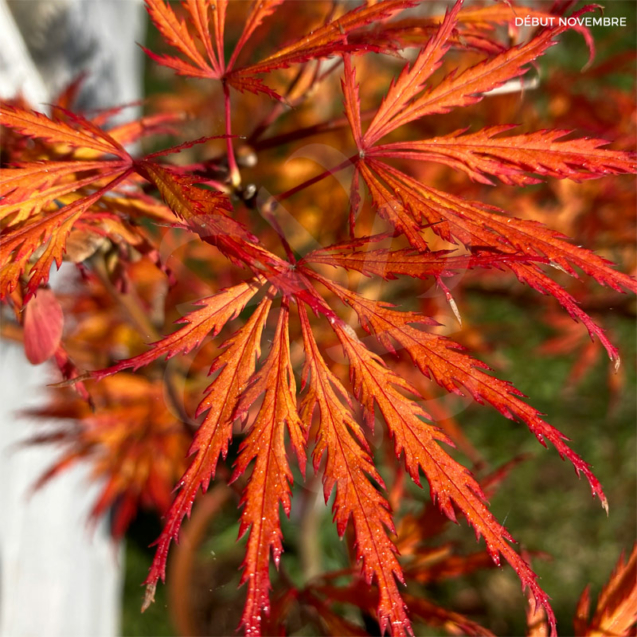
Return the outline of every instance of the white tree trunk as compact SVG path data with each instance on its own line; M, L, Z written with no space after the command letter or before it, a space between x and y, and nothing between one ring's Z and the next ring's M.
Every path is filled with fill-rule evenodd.
M29 492L34 482L54 461L58 452L50 447L18 447L17 443L46 426L18 416L20 410L41 406L44 400L43 386L52 380L51 370L44 366L34 367L27 362L20 346L2 342L0 346L0 509L2 513L0 525L0 636L10 637L113 637L119 634L120 599L122 579L119 549L110 539L106 523L102 521L91 535L86 527L87 515L100 487L89 482L86 467L74 467L30 497Z
M16 445L47 426L19 416L20 411L42 405L47 399L45 385L54 379L49 365L34 367L27 362L20 345L0 341L0 637L116 637L120 632L123 551L111 541L105 521L90 534L85 521L100 486L89 482L85 465L70 469L29 498L28 493L35 481L54 461L59 451L49 446L24 448ZM141 96L141 60L135 42L143 40L143 16L138 0L0 0L0 98L11 98L19 92L40 111L83 70L87 75L80 97L81 108L103 108L138 100ZM56 280L64 279L62 271Z

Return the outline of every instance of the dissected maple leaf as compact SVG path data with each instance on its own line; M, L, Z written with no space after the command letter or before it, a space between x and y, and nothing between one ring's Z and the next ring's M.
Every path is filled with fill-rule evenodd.
M436 69L449 46L449 37L457 21L462 2L457 2L447 14L439 29L411 66L407 65L393 83L366 131L361 134L357 86L344 89L346 115L353 126L353 135L359 149L359 157L355 159L356 170L368 184L375 208L396 230L404 234L415 249L427 252L427 246L422 230L425 223L446 240L472 246L492 246L506 252L523 251L527 254L546 256L552 265L576 277L574 264L602 284L617 290L637 291L635 280L612 269L607 261L582 248L568 244L560 234L533 223L513 218L498 210L427 187L377 158L440 161L467 172L476 180L491 183L484 175L496 172L505 183L524 184L537 182L527 172L559 178L588 179L611 173L634 172L637 165L635 154L601 149L606 141L590 139L559 142L565 131L540 131L498 142L493 135L508 130L507 126L494 127L470 135L454 134L430 140L377 145L378 140L393 130L425 115L443 112L480 101L482 93L527 72L529 63L554 43L553 38L567 27L546 29L531 41L481 62L459 74L450 74L434 88L425 89L425 84ZM542 293L554 296L575 319L583 321L591 334L599 337L612 359L618 360L618 353L601 330L566 291L531 264L515 263L509 266L519 279ZM354 72L346 70L344 81L351 85L355 80ZM438 143L445 147L443 153L435 154Z
M577 472L583 472L590 484L593 494L599 496L603 505L607 507L606 499L600 485L587 464L564 443L565 437L550 425L541 419L539 413L520 399L523 395L510 384L485 373L489 368L483 363L464 354L458 345L446 338L412 327L409 323L425 325L431 322L427 317L411 312L398 312L382 303L371 301L316 274L312 274L355 310L364 329L375 334L378 339L390 352L394 351L393 340L405 349L415 364L424 375L431 378L448 391L462 395L463 388L478 402L488 402L506 417L523 421L542 443L547 439L556 447L562 457L567 457L573 464Z
M414 0L387 0L367 6L359 6L339 17L299 38L294 42L259 62L233 71L228 77L228 82L239 90L248 90L255 93L262 92L279 99L278 94L261 82L257 75L309 61L329 57L343 52L372 51L377 52L382 51L383 47L367 41L363 38L358 42L347 37L353 32L373 22L385 20L394 14L415 4Z
M403 379L385 367L380 359L369 350L345 328L336 324L335 329L351 366L351 377L355 395L364 407L367 421L373 422L375 405L380 409L394 443L397 458L404 454L405 465L415 483L420 484L419 470L424 473L429 484L432 499L450 519L456 520L454 505L461 510L478 535L484 537L490 555L497 564L501 553L517 572L524 587L528 586L539 603L546 607L553 627L556 623L546 595L537 584L535 575L528 565L510 546L511 536L489 512L480 486L466 468L454 461L440 446L440 441L452 446L451 441L438 429L426 422L429 416L416 402L405 397L398 389L408 392L417 397L417 391Z
M59 267L74 229L84 229L102 236L125 237L130 245L139 243L139 238L130 238L137 233L121 218L114 217L105 210L102 201L109 194L126 192L132 201L133 160L122 144L133 144L143 136L163 130L164 126L181 118L170 115L148 116L130 124L117 126L107 133L94 122L108 122L104 114L99 114L91 120L54 106L52 118L32 110L0 104L0 124L33 138L39 144L32 160L15 162L0 175L0 220L3 230L0 245L4 256L0 264L0 297L5 299L18 286L23 275L28 279L24 285L26 302L33 295L39 286L46 283L53 262Z
M206 395L198 407L198 414L208 411L189 450L189 454L197 454L179 483L181 489L172 504L162 534L157 542L158 548L146 583L149 587L145 604L151 603L157 580L165 578L165 565L170 542L177 538L183 517L189 514L199 487L205 492L211 479L215 476L217 462L220 456L226 457L231 437L235 411L242 391L254 372L256 360L259 356L261 336L272 302L266 297L261 303L245 326L224 344L224 350L215 361L211 369L211 373L219 371L219 375L206 391Z
M184 316L179 322L186 325L154 344L149 351L132 358L121 361L109 368L90 374L94 379L100 379L125 369L131 369L135 370L161 357L170 358L180 353L187 353L198 347L209 334L216 336L228 321L236 317L260 288L259 280L243 283L219 292L211 297L196 302L201 308Z
M467 173L474 180L491 185L492 181L485 175L493 175L508 185L525 185L539 183L539 179L527 174L531 173L557 178L566 178L576 181L598 177L603 175L627 172L637 165L637 159L624 152L601 149L608 141L596 139L559 140L573 131L547 130L522 135L495 137L515 127L505 125L486 128L476 133L466 134L462 131L428 140L413 142L399 142L375 146L372 155L376 157L390 157L415 160L440 162Z
M51 162L44 161L24 163L13 169L5 170L0 178L0 218L6 223L0 242L0 247L6 256L0 266L0 297L5 298L15 289L21 276L29 266L29 261L38 248L45 247L30 269L27 287L27 299L42 284L47 282L51 266L54 262L60 267L65 248L65 242L75 222L106 193L119 185L130 175L132 159L118 142L80 116L74 114L72 122L83 129L78 130L59 118L49 118L39 113L2 105L0 109L0 124L53 145L55 154L64 155L70 152L82 158L82 153L87 153L86 160ZM91 194L82 195L82 189L92 187ZM86 172L94 174L80 178L75 176ZM97 160L104 155L117 158ZM79 191L80 197L73 195Z
M223 29L227 0L221 0L214 3L220 10L214 12L215 36L222 36L215 49L209 29L209 15L212 3L205 0L189 0L183 4L195 29L196 36L191 35L188 23L178 18L170 4L160 0L147 0L146 8L153 23L167 42L185 56L189 62L173 56L158 56L144 47L146 54L159 63L172 69L182 75L204 78L219 79L223 73L224 62L223 55L218 56L219 49L223 50ZM205 46L206 57L200 52L195 37Z
M279 508L291 513L293 452L303 477L311 444L314 471L320 474L340 537L350 528L352 562L360 561L360 574L348 587L312 585L301 591L287 581L278 599L282 608L298 602L314 608L330 630L359 635L359 627L334 613L333 601L352 603L394 636L412 633L410 615L456 634L490 634L469 619L400 590L407 579L422 583L468 571L506 558L555 633L555 616L525 557L512 548L513 537L488 509L487 488L446 450L452 437L435 425L415 384L424 376L450 393L488 403L506 417L523 422L544 445L547 440L586 477L605 507L602 488L588 466L510 383L491 376L489 367L431 328L439 324L428 312L403 311L324 276L324 265L351 272L354 280L429 279L441 289L459 318L447 279L467 270L509 271L536 290L553 297L603 343L613 360L618 352L573 296L543 271L547 264L576 278L579 271L616 292L637 291L637 283L604 258L571 243L558 231L432 186L412 174L423 162L451 167L477 183L522 186L559 178L577 181L635 172L635 154L606 148L605 139L572 137L566 128L506 135L513 126L492 122L476 132L454 125L451 133L409 141L417 120L480 102L489 92L521 79L569 26L542 29L522 45L510 46L497 40L492 26L512 24L511 6L464 9L460 0L442 17L389 19L417 3L405 0L384 1L290 17L290 39L271 53L239 66L257 48L255 34L269 16L283 17L283 0L254 1L235 38L232 9L226 0L186 0L179 5L147 0L149 16L176 55L149 55L178 74L222 83L226 154L203 160L198 147L212 140L206 127L198 138L135 159L123 148L148 133L167 133L179 117L159 113L104 131L112 110L88 119L57 107L50 118L16 106L0 106L0 124L35 140L33 149L12 141L10 165L0 178L1 294L18 311L26 301L25 331L37 359L66 352L56 329L31 328L41 298L28 299L47 281L52 264L67 256L88 280L94 274L140 334L107 341L92 372L68 371L69 378L103 380L95 396L119 385L111 374L150 366L148 376L163 371L169 394L174 379L170 359L197 349L214 359L182 373L204 393L193 420L176 400L180 418L195 428L186 471L159 443L168 416L145 398L158 399L161 384L154 380L127 403L121 387L104 402L106 425L78 407L79 420L90 425L60 439L77 442L53 472L118 438L110 452L125 459L103 471L109 480L98 511L124 496L127 521L143 491L156 489L139 475L122 481L133 456L150 476L154 448L163 460L161 510L168 510L148 577L145 608L152 600L157 582L164 577L168 552L200 489L205 492L229 453L238 420L244 425L231 479L242 489L240 535L248 535L242 577L247 596L241 623L248 636L285 630L278 610L270 620L270 561L278 568L284 547ZM252 128L255 152L340 128L337 119L316 125L308 99L342 62L343 124L349 124L357 153L328 171L265 201L253 194L261 184L242 183L232 128ZM350 240L334 231L327 247L314 249L299 260L276 205L336 172L354 165L349 212ZM485 541L486 552L442 561L426 572L435 556L422 542L460 512ZM189 230L185 260L196 274L167 278L164 295L138 302L144 279L135 277L131 264L137 257L158 265L160 277L168 271L163 259ZM360 111L368 93L367 53L391 53L415 44L420 50L389 84L373 110ZM383 423L401 465L388 494L369 442L377 419ZM395 518L407 473L418 486L425 475L432 501L419 516L398 512L404 522L396 538ZM371 195L371 208L391 229L356 237L361 180ZM280 102L255 126L253 110L234 107L263 97L286 98L299 111L288 113ZM484 56L463 70L438 74L451 48ZM624 615L625 604L608 592L596 625ZM120 326L108 301L94 299L102 315L93 335ZM260 135L285 114L303 127L257 142ZM193 297L201 299L172 332L164 316ZM299 217L334 205L329 191L293 210ZM246 321L215 351L209 342L241 314ZM125 402L139 422L122 421L138 437L132 445L116 416ZM344 305L366 333L361 335L339 315ZM181 471L170 507L163 486ZM240 283L229 271L225 259L249 272ZM146 351L123 360L117 359L139 351L141 335L154 341ZM267 325L275 299L279 313L273 333ZM183 166L169 165L164 157L182 152ZM295 372L297 366L303 370L299 405ZM327 344L340 343L341 359ZM227 42L237 42L226 62ZM572 3L555 6L556 16ZM271 343L261 358L264 338ZM391 355L403 359L393 368Z
M298 461L299 467L304 476L306 460L305 447L307 431L297 412L295 379L290 363L289 344L289 311L287 305L282 304L277 327L268 357L237 405L236 416L244 419L251 405L264 393L262 404L248 434L241 445L233 477L237 478L245 472L250 464L255 461L251 475L241 500L242 510L239 535L249 533L241 583L247 583L247 597L241 622L247 635L260 634L261 614L269 615L269 598L270 582L269 573L270 551L277 567L283 549L279 518L279 503L289 517L291 506L290 486L294 479L287 458L284 441L286 430Z
M349 34L373 22L378 22L390 17L395 13L415 4L413 0L388 0L368 6L358 7L299 38L294 42L256 63L239 68L235 67L236 60L250 38L265 18L276 10L283 0L273 0L254 2L245 23L244 29L226 67L223 52L225 19L227 0L187 0L183 5L194 28L194 33L190 32L189 24L180 19L170 6L165 4L163 0L146 0L146 5L151 19L169 44L178 50L188 61L174 56L158 55L146 49L146 53L157 62L185 76L222 80L237 90L268 94L272 97L281 99L277 92L263 83L258 76L293 65L332 56L340 52L373 51L383 51L383 46L362 41L348 42ZM213 29L209 27L209 14L213 17ZM205 54L199 48L198 43L202 43Z
M381 629L385 630L391 625L404 627L409 631L409 624L397 587L396 579L404 583L401 568L396 557L396 549L387 532L395 532L387 501L371 482L370 477L384 489L385 485L373 464L365 437L353 416L347 393L336 376L330 371L321 355L304 308L299 308L305 350L307 354L304 371L304 383L308 388L300 412L304 422L311 423L313 411L318 408L320 421L314 453L314 467L317 472L323 456L327 456L323 475L325 500L327 504L334 487L336 491L333 509L339 535L344 535L350 517L352 519L356 538L357 557L363 561L363 572L368 585L375 579L380 592L378 607Z
M375 163L371 159L370 164L376 173L372 173L366 167L363 176L368 175L371 182L376 184L380 173L394 191L395 200L387 190L386 198L393 203L392 215L402 215L414 230L417 241L411 241L411 235L405 233L412 244L422 242L419 230L419 223L428 223L434 232L446 240L453 242L457 239L465 245L481 247L493 245L500 251L517 253L522 252L531 256L541 255L547 258L554 267L576 277L575 265L598 282L620 292L624 290L637 291L637 283L635 279L612 268L608 260L590 251L567 242L561 234L533 222L506 216L502 211L478 202L471 202L424 185L400 171L386 164ZM602 329L582 310L570 294L533 264L512 262L506 265L519 279L544 294L552 294L574 319L583 321L592 336L597 336L604 345L613 361L618 359L617 349L606 338ZM422 220L418 223L409 214L410 210L416 212Z

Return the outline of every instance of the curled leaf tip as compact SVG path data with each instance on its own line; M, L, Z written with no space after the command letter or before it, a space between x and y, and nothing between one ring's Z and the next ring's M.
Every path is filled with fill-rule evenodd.
M151 583L146 586L146 589L143 603L141 609L142 613L146 611L155 600L156 583Z
M76 376L56 383L49 384L46 386L53 388L61 388L73 386L79 383L88 380L92 380L93 376L91 372L86 371Z

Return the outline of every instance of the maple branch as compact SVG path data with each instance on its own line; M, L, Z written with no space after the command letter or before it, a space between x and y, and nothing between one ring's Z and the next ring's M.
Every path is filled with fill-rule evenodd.
M247 141L249 145L254 147L259 144L258 140L277 119L285 112L286 104L282 102L277 102L270 112L254 130L249 137Z

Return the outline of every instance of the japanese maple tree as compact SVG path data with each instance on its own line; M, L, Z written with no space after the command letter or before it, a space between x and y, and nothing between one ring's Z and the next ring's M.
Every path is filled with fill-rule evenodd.
M22 324L26 353L35 364L53 357L70 388L40 415L77 419L77 427L41 439L68 443L68 451L44 479L81 458L92 458L107 483L94 514L123 501L114 531L120 536L138 504L151 504L166 515L147 583L146 608L165 574L167 555L196 499L215 480L224 480L240 492L240 536L247 536L242 575L246 598L241 625L246 636L278 631L285 620L285 603L272 607L270 565L279 566L283 547L280 509L290 516L295 470L319 475L340 536L352 528L354 565L347 571L357 587L318 581L294 594L316 609L332 632L358 634L363 630L337 614L333 602L352 604L375 616L382 633L413 634L410 616L472 634L489 634L472 622L402 591L407 581L423 581L423 572L406 560L426 530L463 515L487 549L460 566L450 558L445 568L465 572L505 558L555 634L556 622L549 600L527 560L513 547L513 537L490 511L486 494L491 486L450 455L450 445L468 449L461 432L438 427L439 414L428 412L419 381L427 378L449 393L471 398L524 425L546 446L547 441L585 477L604 508L607 498L589 466L512 384L493 375L489 367L440 331L438 318L407 300L403 307L379 299L372 282L412 279L416 291L422 280L437 286L458 321L463 317L450 283L458 273L510 277L554 299L604 347L617 367L620 353L558 277L586 277L617 292L637 292L637 282L604 258L547 226L441 187L418 177L420 163L439 164L484 185L529 186L552 180L582 181L637 171L635 153L608 148L609 140L579 136L566 129L518 132L510 122L448 130L429 135L422 124L478 103L497 90L523 86L537 61L569 27L557 21L522 38L513 28L515 16L562 16L572 3L558 2L551 13L505 3L483 7L455 2L443 16L428 16L416 0L385 0L353 5L257 0L251 5L218 0L145 0L149 16L170 51L144 50L154 62L198 83L200 95L166 96L162 108L133 122L108 126L115 111L75 114L68 93L44 115L18 100L0 105L0 122L5 132L0 191L0 296ZM337 148L341 159L330 168L295 182L285 156L322 134ZM428 485L432 504L418 516L395 518L403 469L416 485ZM85 290L71 296L49 290L50 269L64 260L77 264ZM383 478L371 443L375 428L383 429L395 455L394 484ZM203 135L163 150L143 153L147 137L186 136L190 126ZM346 174L349 198L323 194ZM317 202L321 206L314 234L303 228ZM382 65L384 59L400 60L400 71L392 76ZM166 255L181 250L183 268L168 262ZM75 321L75 333L63 338L63 320ZM198 297L195 309L181 316L178 308ZM371 63L385 69L378 78L369 72ZM595 9L586 6L573 14L577 18ZM209 124L222 119L222 131Z

